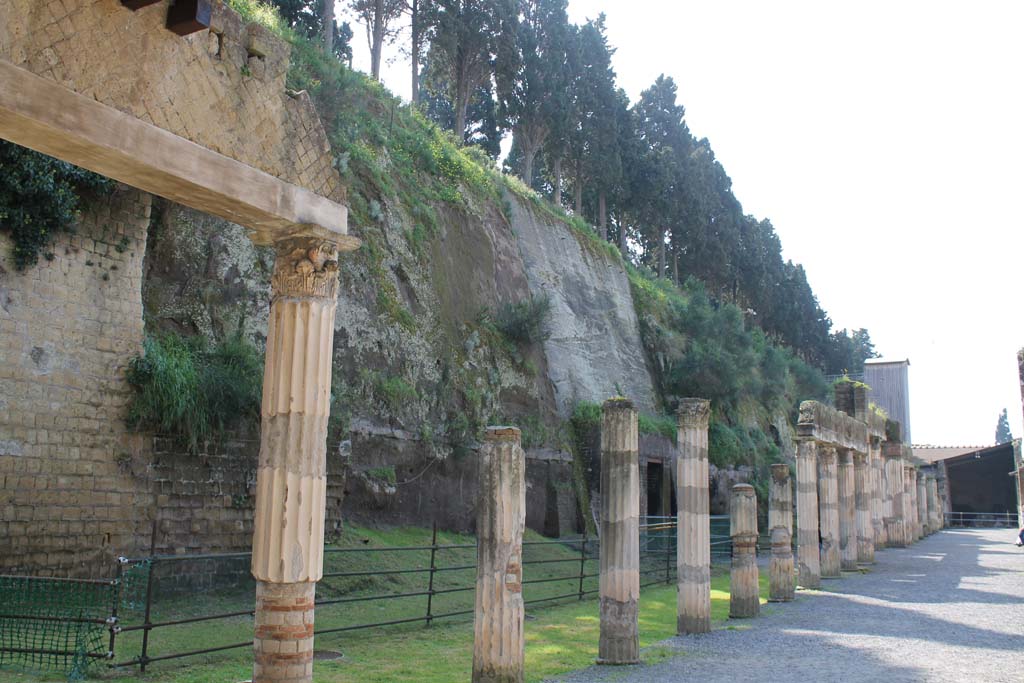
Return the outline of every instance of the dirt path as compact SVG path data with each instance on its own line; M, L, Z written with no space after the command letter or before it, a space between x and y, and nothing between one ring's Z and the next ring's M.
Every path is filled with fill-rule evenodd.
M844 578L825 582L822 591L800 591L794 603L767 606L759 619L732 622L708 635L669 639L657 647L669 657L663 661L626 670L594 667L557 680L574 682L609 681L632 683L757 680L770 682L869 681L873 683L892 683L905 681L998 682L1024 682L1024 549L1014 547L1014 530L948 530L932 536L907 549L889 549L877 553L877 564L866 574L844 574Z

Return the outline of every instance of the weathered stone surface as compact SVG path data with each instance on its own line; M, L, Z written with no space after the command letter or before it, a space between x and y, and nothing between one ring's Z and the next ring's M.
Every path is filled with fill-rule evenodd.
M894 547L905 547L908 543L904 521L905 517L903 457L904 449L902 444L886 441L882 447L882 452L887 493L885 522L887 537L887 545Z
M577 400L601 401L616 391L616 385L642 412L655 412L654 385L643 354L637 351L643 347L628 278L620 263L582 243L570 229L552 230L550 225L539 219L527 205L510 196L514 223L531 293L535 296L551 296L550 335L543 345L560 414L568 418Z
M855 418L815 401L803 401L800 406L799 420L797 424L797 436L807 438L814 438L820 442L863 453L867 452L867 425Z
M639 566L639 478L638 455L638 413L629 400L616 398L603 403L601 434L601 527L599 596L600 604L600 636L597 662L604 664L630 664L639 662L638 602L640 585Z
M733 487L732 500L730 511L730 532L733 546L730 579L730 618L745 618L759 616L759 574L756 559L757 535L757 508L756 495L752 485L740 484Z
M791 601L794 596L794 561L792 544L793 497L789 466L785 464L772 464L771 469L771 476L768 523L771 543L771 555L769 563L769 601Z
M942 530L942 515L941 504L939 498L936 478L934 474L927 475L927 493L929 520L930 526L932 533Z
M819 540L819 518L817 444L813 439L800 439L798 443L796 462L797 532L798 584L805 588L819 588L821 581L821 570Z
M915 471L915 477L917 490L916 495L918 526L920 530L919 536L923 537L932 533L928 512L927 495L927 485L926 478L923 472Z
M677 633L681 635L711 632L710 569L710 537L708 457L708 424L711 404L707 399L683 398L679 405L677 439L679 452L676 462L676 497L678 509L677 526Z
M489 427L479 454L479 497L477 531L477 573L472 678L473 683L521 683L524 679L525 642L523 628L525 614L522 593L522 537L525 525L525 507L524 454L520 445L520 431L513 427Z

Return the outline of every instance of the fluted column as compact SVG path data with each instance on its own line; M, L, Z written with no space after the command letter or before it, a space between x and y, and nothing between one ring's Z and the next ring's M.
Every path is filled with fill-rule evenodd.
M928 475L927 480L927 496L928 502L929 522L932 533L942 530L940 504L937 487L937 481L935 475Z
M789 466L785 464L772 464L771 469L771 486L769 496L769 515L768 522L771 544L771 555L769 563L769 601L791 601L794 597L794 560L792 547L793 497Z
M473 683L522 683L524 676L525 641L523 628L525 611L522 593L522 538L525 527L525 456L520 444L520 429L507 426L492 426L487 428L483 444L479 451L477 522L477 567L472 676Z
M835 578L841 576L839 503L838 480L838 455L834 446L823 444L818 448L818 499L820 532L821 578Z
M923 537L932 533L928 512L927 499L927 487L926 478L923 472L919 471L915 471L915 475L917 488L917 494L916 498L920 532L920 536Z
M886 505L888 514L885 520L887 533L888 547L905 547L907 543L904 533L903 517L904 513L903 500L903 469L902 460L896 447L883 449L885 468L887 495Z
M326 433L329 414L334 324L338 283L337 247L318 238L296 237L278 241L271 285L272 295L267 338L261 416L261 440L256 483L254 532L251 571L257 582L254 652L254 683L296 683L312 681L314 585L322 576L326 473Z
M817 443L812 439L799 439L797 443L796 468L797 526L797 550L798 584L805 588L819 588L821 581L819 538L819 516L817 460Z
M684 398L679 403L677 436L679 453L676 462L677 508L677 631L680 635L710 632L711 628L709 481L708 448L708 429L710 401L698 398Z
M638 617L639 581L639 476L638 453L638 414L629 400L618 398L605 401L602 412L601 445L601 486L600 601L600 631L598 664L627 664L639 662Z
M756 495L752 486L748 484L737 484L732 489L730 503L730 533L732 540L732 557L730 579L730 618L743 618L759 616L759 598L758 569L756 559L756 550L758 533L757 524L757 508Z
M839 509L840 561L842 570L852 571L857 569L857 539L855 485L855 474L853 458L853 452L847 449L842 449L837 452L837 474Z
M854 453L854 464L856 521L856 563L871 564L875 561L874 528L872 523L871 498L871 472L868 462L868 455L863 453Z
M873 531L875 549L881 549L887 546L887 537L884 523L885 509L885 499L883 465L880 450L880 445L877 437L869 437L869 473L871 484L871 519Z

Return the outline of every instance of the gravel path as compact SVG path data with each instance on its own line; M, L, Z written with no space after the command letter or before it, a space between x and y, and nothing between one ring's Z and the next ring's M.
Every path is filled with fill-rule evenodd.
M759 680L769 682L867 681L885 683L909 681L1024 682L1024 549L1014 547L1014 530L949 530L935 534L906 549L889 549L877 553L877 562L867 574L848 573L841 579L824 581L822 591L799 591L794 603L763 606L760 619L733 621L707 635L672 638L655 647L669 655L661 662L635 667L593 667L556 680L570 682L612 681L628 683Z

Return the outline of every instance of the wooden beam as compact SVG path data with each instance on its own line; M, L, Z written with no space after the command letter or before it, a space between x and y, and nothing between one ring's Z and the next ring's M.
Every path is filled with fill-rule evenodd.
M157 4L163 0L121 0L121 4L134 11L150 5Z
M289 236L308 235L335 242L342 251L357 249L359 240L347 234L347 207L259 170L220 154L82 95L0 59L0 137L74 164L154 194L247 227L255 244L269 244Z
M167 28L180 36L185 36L209 28L211 19L212 10L210 0L175 0L169 10L167 20Z

